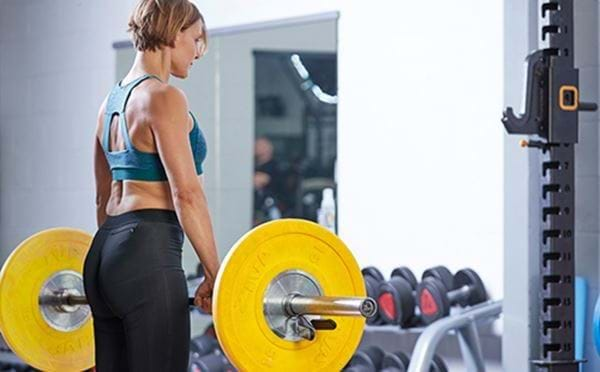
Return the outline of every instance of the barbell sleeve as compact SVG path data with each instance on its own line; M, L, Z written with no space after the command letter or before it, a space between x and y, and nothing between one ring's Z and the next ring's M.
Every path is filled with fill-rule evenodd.
M366 297L329 297L325 296L315 297L308 297L295 295L285 300L284 305L286 312L290 315L321 315L344 316L355 316L372 317L377 311L377 304L372 298Z

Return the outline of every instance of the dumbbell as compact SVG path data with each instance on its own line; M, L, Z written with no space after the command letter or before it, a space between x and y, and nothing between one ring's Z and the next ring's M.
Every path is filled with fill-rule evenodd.
M404 328L417 325L420 321L420 317L416 312L416 298L417 280L411 270L405 267L398 267L392 271L391 278L388 282L383 282L379 284L377 298L380 318L386 323L391 324L397 324ZM429 277L436 278L446 286L449 290L453 289L453 283L454 279L450 271L445 266L438 266L425 270L422 276L422 280Z
M190 344L190 353L194 353L196 357L201 357L205 355L209 354L219 348L218 341L213 337L209 335L203 335L198 337L191 339Z
M218 341L215 333L214 326L211 322L205 329L202 335L195 337L190 340L190 357L188 367L190 370L193 360L200 358L213 352L220 348Z
M434 278L440 281L448 291L454 290L455 286L454 278L450 270L444 266L440 265L431 268L424 271L421 278L422 282L426 278Z
M408 370L410 359L407 354L401 351L396 351L392 353L386 352L382 360L381 372L404 372Z
M198 358L192 358L189 369L190 372L231 372L235 371L234 367L233 367L220 349L216 349L215 352L203 356Z
M362 268L361 272L363 276L368 297L373 298L377 298L378 289L379 283L384 281L384 277L380 270L372 266ZM367 324L374 325L379 325L383 323L378 313L374 316L366 319Z
M406 267L398 267L392 271L391 277L389 281L380 282L377 291L377 299L380 318L387 324L398 324L402 327L406 327L414 316L416 303L414 297L413 291L417 284L416 278L410 269Z
M448 368L446 364L443 359L436 354L436 355L433 356L429 372L448 372Z
M459 271L453 276L454 288L448 289L445 284L436 278L432 277L427 278L422 281L417 288L419 308L421 314L421 318L425 324L429 324L436 320L449 315L450 307L458 304L463 307L470 306L486 301L488 298L483 282L475 271L467 268Z
M410 363L410 359L403 351L397 351L392 353L385 353L383 358L380 372L403 372L407 371ZM437 354L433 356L429 372L448 372L447 366L441 357L440 358Z
M369 346L358 350L353 356L346 366L343 371L348 372L375 372L379 371L382 365L382 361L385 353L382 349L376 346Z

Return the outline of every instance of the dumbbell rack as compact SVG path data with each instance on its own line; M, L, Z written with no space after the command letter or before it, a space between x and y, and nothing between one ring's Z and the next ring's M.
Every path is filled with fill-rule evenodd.
M540 293L538 301L539 315L539 359L532 361L542 371L578 371L580 361L574 359L574 289L575 267L574 263L575 215L575 157L574 146L578 140L578 111L596 111L596 105L579 101L579 72L574 66L574 29L572 0L551 0L541 4L540 14L545 23L541 29L542 40L548 42L548 47L534 52L527 57L526 109L522 115L516 116L512 108L507 108L502 121L508 133L534 136L528 141L523 141L522 145L539 150L539 165L530 170L539 176L539 184L530 194L531 200L538 200L540 214L530 214L530 226L538 226L540 259L539 273Z
M489 301L465 309L461 309L458 313L450 315L434 322L426 327L422 327L403 329L396 326L368 326L372 330L390 329L399 334L420 333L413 350L408 372L429 372L431 364L437 348L444 337L449 334L456 334L465 366L465 370L469 372L485 372L484 360L477 325L488 323L499 317L502 311L502 301Z
M409 366L408 372L428 372L434 355L438 345L442 338L452 331L455 331L458 338L461 351L466 371L480 372L485 371L485 365L480 343L479 334L477 328L478 323L498 317L502 311L502 305L501 301L489 301L464 310L461 313L449 316L436 321L425 328L419 337L412 354L411 362Z

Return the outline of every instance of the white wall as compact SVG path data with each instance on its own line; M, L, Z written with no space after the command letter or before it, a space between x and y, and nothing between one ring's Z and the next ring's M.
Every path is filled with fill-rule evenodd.
M407 265L419 271L435 264L447 264L453 271L469 265L479 271L494 297L502 297L502 130L499 120L502 108L502 27L500 2L463 1L435 3L415 2L382 12L366 5L341 16L339 55L340 74L339 142L340 228L342 236L356 252L361 264L376 264L389 269L398 265ZM379 19L363 29L359 26L363 19ZM355 197L366 192L369 197Z

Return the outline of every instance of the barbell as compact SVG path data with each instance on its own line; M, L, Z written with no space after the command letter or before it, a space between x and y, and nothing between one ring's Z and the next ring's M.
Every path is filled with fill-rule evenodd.
M281 370L296 371L341 370L351 357L360 342L366 319L377 313L377 303L365 295L365 286L358 264L347 247L336 235L312 222L295 219L284 219L263 224L246 233L230 250L224 259L215 281L212 311L216 334L224 352L233 365L240 370ZM94 366L93 319L85 297L82 274L84 260L93 238L84 231L68 228L56 228L40 232L23 241L11 254L0 271L0 330L8 346L29 365L44 371L80 371Z

